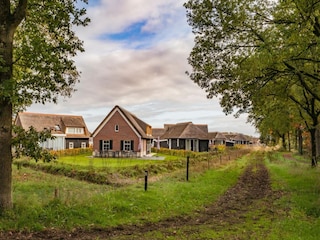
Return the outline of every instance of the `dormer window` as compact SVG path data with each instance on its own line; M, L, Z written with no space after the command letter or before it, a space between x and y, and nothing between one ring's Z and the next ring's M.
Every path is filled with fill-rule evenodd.
M115 125L115 132L119 132L119 125Z
M66 132L68 134L84 134L84 128L69 127L67 127Z

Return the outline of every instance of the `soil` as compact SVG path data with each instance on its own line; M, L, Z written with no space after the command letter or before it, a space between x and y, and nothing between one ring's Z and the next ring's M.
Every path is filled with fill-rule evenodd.
M208 226L214 231L224 230L243 222L247 221L249 212L261 207L265 210L259 212L259 214L250 217L250 221L257 220L264 211L270 216L273 217L272 208L273 202L280 197L280 193L274 193L271 189L269 174L265 164L257 162L252 164L247 167L235 185L227 191L216 201L202 209L188 216L181 216L168 219L154 223L145 223L141 225L127 225L103 229L94 228L89 230L83 229L76 229L71 232L53 229L49 229L39 232L28 233L24 232L12 232L0 233L0 239L38 240L42 239L53 240L67 240L76 239L80 240L99 239L154 239L151 237L153 232L161 235L160 239L168 238L175 239L181 239L181 230L183 239L202 239L197 237L197 231L200 235L201 227ZM242 239L235 237L220 238L221 239ZM179 237L175 238L176 233L180 233Z

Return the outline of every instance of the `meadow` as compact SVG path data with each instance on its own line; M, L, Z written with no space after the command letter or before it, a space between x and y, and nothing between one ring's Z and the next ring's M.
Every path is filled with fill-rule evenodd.
M212 199L217 197L231 185L235 182L241 171L237 166L245 161L231 163L214 171L207 171L207 160L205 164L205 168L201 170L195 170L192 174L193 181L186 181L185 170L185 158L168 156L169 160L164 160L114 159L92 159L85 155L60 157L57 162L49 163L31 163L25 167L24 162L18 167L13 168L14 183L13 187L14 209L0 218L0 230L26 229L34 231L46 228L56 228L71 229L77 227L89 228L95 226L102 227L136 223L143 221L157 221L166 217L192 213L195 209L199 208ZM148 191L144 191L144 184L141 180L144 176L144 171L139 175L139 171L132 175L130 183L120 187L115 185L89 183L85 181L79 181L69 177L65 177L60 174L49 174L42 170L54 168L60 169L65 168L75 172L81 169L87 169L88 173L93 169L100 172L108 172L116 176L117 172L113 169L118 169L119 176L126 169L146 169L158 164L164 170L158 175L149 175L150 181L148 185ZM212 181L217 182L214 188L208 183ZM175 164L182 167L172 168ZM194 168L196 162L192 162Z
M292 153L270 152L263 152L258 155L254 152L243 156L221 162L217 157L208 165L206 160L192 161L190 179L186 182L185 166L149 175L148 191L144 190L143 175L139 176L135 175L127 178L132 180L120 186L92 183L54 174L27 167L13 168L13 185L14 209L0 216L0 232L17 231L41 231L45 229L52 229L70 231L78 229L108 228L118 226L129 226L160 222L166 219L180 216L191 217L196 217L198 212L203 211L207 205L215 201L237 182L246 166L253 160L258 158L265 163L269 171L272 189L274 193L272 199L268 198L262 199L253 204L255 208L245 213L245 218L241 221L229 225L216 227L207 225L185 226L178 231L174 230L174 236L168 237L163 234L163 229L155 230L149 233L139 233L131 235L130 239L147 239L151 236L155 239L318 239L320 233L320 187L319 168L310 168L309 161L302 157ZM177 157L169 160L157 161L136 162L133 166L119 159L113 159L104 164L102 159L93 163L84 156L80 156L62 159L60 164L77 168L99 169L103 171L109 168L116 169L138 168L144 166L158 165L162 168L168 166L168 162L185 161ZM201 235L194 235L190 233L195 229L201 229ZM118 236L112 239L127 239ZM49 163L56 166L58 163ZM117 174L113 169L112 174Z

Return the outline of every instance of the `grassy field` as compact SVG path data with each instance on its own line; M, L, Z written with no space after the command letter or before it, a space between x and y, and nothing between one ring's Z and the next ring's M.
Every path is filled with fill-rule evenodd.
M257 155L251 154L236 160L215 167L199 169L190 173L190 181L185 181L185 170L183 169L157 176L149 176L151 181L148 186L148 191L144 191L144 183L140 182L123 187L114 187L106 185L93 184L64 177L44 173L27 168L14 169L13 189L14 209L0 217L0 231L17 230L27 230L36 231L47 228L65 229L69 230L79 227L84 228L116 226L122 224L140 224L146 222L156 222L169 217L183 215L192 215L217 198L235 183L245 167ZM269 170L273 189L277 197L272 201L272 205L265 205L267 200L270 204L270 199L263 199L252 205L252 209L246 213L246 221L214 229L206 225L186 226L169 239L319 239L320 233L320 168L311 169L309 161L290 153L269 152L260 154L263 158ZM73 164L83 162L83 166L104 165L97 162L92 163L82 156L79 161L72 157L64 161ZM145 238L159 236L154 239L161 239L165 238L160 231L155 231ZM191 235L195 226L202 235ZM190 233L189 238L185 236L186 231ZM141 236L132 237L131 239L140 239Z
M145 159L139 158L91 158L93 157L86 155L88 154L82 154L80 155L59 157L57 160L58 163L75 165L87 167L104 168L118 168L129 167L139 165L153 164L162 163L163 160L148 160L146 157ZM175 158L170 157L172 161L173 160L179 159L179 157L173 157Z
M23 167L20 169L14 168L13 175L13 186L14 210L0 217L0 230L7 230L19 229L38 230L45 228L59 228L72 229L76 227L89 228L95 226L104 227L122 224L130 224L147 221L157 221L166 217L190 213L216 198L236 181L241 171L240 165L245 165L245 158L221 168L208 171L190 173L190 181L185 181L185 169L176 171L163 177L158 176L156 181L149 181L148 191L144 191L144 182L139 183L120 188L97 184L93 184L64 177L48 174ZM209 182L216 182L213 187ZM150 180L154 177L150 175Z

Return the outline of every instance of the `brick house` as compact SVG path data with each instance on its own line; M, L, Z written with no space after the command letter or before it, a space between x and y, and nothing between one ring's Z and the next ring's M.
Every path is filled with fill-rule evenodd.
M148 154L151 152L152 134L152 127L125 109L119 106L115 106L94 131L92 134L93 142L93 156L104 156L111 157L124 156L122 157L131 156L143 156Z
M82 116L69 115L51 114L36 113L24 112L20 112L16 117L15 121L15 125L21 127L25 130L27 130L32 126L38 131L42 131L46 129L51 131L51 135L55 137L53 140L49 139L41 144L42 147L46 149L58 150L78 148L84 148L89 147L89 141L90 133L88 130L84 120Z

